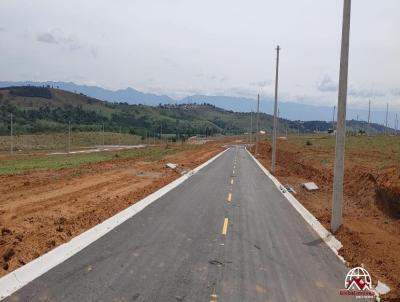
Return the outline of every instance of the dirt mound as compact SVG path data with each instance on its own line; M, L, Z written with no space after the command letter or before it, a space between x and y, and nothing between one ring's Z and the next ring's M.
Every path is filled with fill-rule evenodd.
M375 282L380 280L388 284L392 289L385 299L400 298L400 222L399 218L400 208L400 167L394 162L393 167L383 169L373 165L375 154L356 152L347 152L345 164L344 205L344 218L343 225L336 236L344 245L340 252L350 264L351 266L364 265L372 275ZM276 175L283 184L289 183L297 192L296 197L328 230L330 228L334 149L323 150L307 145L292 144L290 140L278 142ZM270 167L271 149L270 144L264 141L260 145L260 160L268 168ZM301 187L301 183L307 181L315 181L321 189L316 192L308 192Z
M0 243L0 276L8 273L47 252L115 214L179 177L179 173L165 168L165 162L171 162L178 163L180 167L187 169L197 166L222 150L219 144L206 144L187 150L178 152L156 161L145 161L141 158L129 159L116 159L71 169L51 170L43 172L28 172L20 174L0 176L0 228L1 232Z

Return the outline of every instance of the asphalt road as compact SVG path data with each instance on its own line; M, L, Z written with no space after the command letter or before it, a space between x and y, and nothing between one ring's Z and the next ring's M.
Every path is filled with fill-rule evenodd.
M141 212L63 263L59 265L10 296L6 301L204 301L347 301L337 293L344 285L344 278L348 270L295 210L260 169L243 148L235 146L208 166L149 206Z

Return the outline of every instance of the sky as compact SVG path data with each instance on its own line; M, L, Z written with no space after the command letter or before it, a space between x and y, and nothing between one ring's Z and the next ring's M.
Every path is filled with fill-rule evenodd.
M87 0L83 1L37 0L0 0L0 81L70 81L80 84L95 85L110 89L131 87L142 91L168 95L175 98L196 94L242 96L253 98L259 93L263 96L272 97L274 90L276 54L275 48L279 44L282 48L280 55L279 98L283 101L332 106L337 103L337 86L339 75L341 28L343 1L287 0L201 0ZM393 109L400 110L400 0L352 0L348 105L354 108L366 108L371 98L374 108L385 108L388 102Z

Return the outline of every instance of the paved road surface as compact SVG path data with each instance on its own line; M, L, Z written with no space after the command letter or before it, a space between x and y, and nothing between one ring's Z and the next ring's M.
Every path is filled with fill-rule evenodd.
M318 237L269 180L243 148L234 147L198 173L132 218L69 259L15 293L6 301L174 301L308 301L347 301L337 293L344 285L344 280L347 269Z

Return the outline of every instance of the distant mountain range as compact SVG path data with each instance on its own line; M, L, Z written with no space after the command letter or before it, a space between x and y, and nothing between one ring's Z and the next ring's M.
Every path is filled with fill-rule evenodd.
M208 103L208 99L198 98L206 103L165 104L150 106L139 104L129 104L125 102L109 102L97 99L82 93L75 93L61 89L44 87L29 85L0 88L0 135L6 135L10 133L11 113L13 122L13 133L18 134L46 133L65 132L70 123L74 131L98 131L101 124L107 131L116 132L122 131L143 136L148 132L169 134L177 136L189 136L197 134L207 135L218 134L235 134L248 132L255 129L255 115L248 112L235 112L217 107ZM279 122L279 133L300 133L327 132L332 129L332 122L322 121L292 121L280 117ZM368 126L367 122L347 121L347 130L354 133L368 130L372 133L383 133L386 129L382 125L372 124ZM260 117L260 129L271 133L273 116L261 112ZM226 98L230 100L237 100L234 98ZM216 99L221 102L221 97ZM146 95L151 99L155 99Z
M150 93L144 93L132 88L121 89L113 91L96 86L81 85L70 82L58 82L52 81L42 82L24 81L18 82L4 81L0 81L0 87L19 86L23 86L27 85L34 86L48 86L65 90L72 92L81 93L101 100L115 102L126 102L129 104L142 104L152 106L163 104L204 103L211 104L220 108L237 112L248 112L256 110L256 100L242 97L195 95L186 97L178 100L165 95L158 95ZM315 106L291 102L285 102L281 101L279 105L280 113L280 117L290 120L313 121L317 120L324 121L331 121L333 108L328 106ZM348 108L347 113L347 120L355 120L366 121L368 117L368 110ZM261 98L260 107L260 111L271 114L273 111L273 100L269 98ZM371 114L371 121L380 124L384 124L386 112L381 111L373 111ZM393 127L394 123L394 114L389 115L389 126Z

